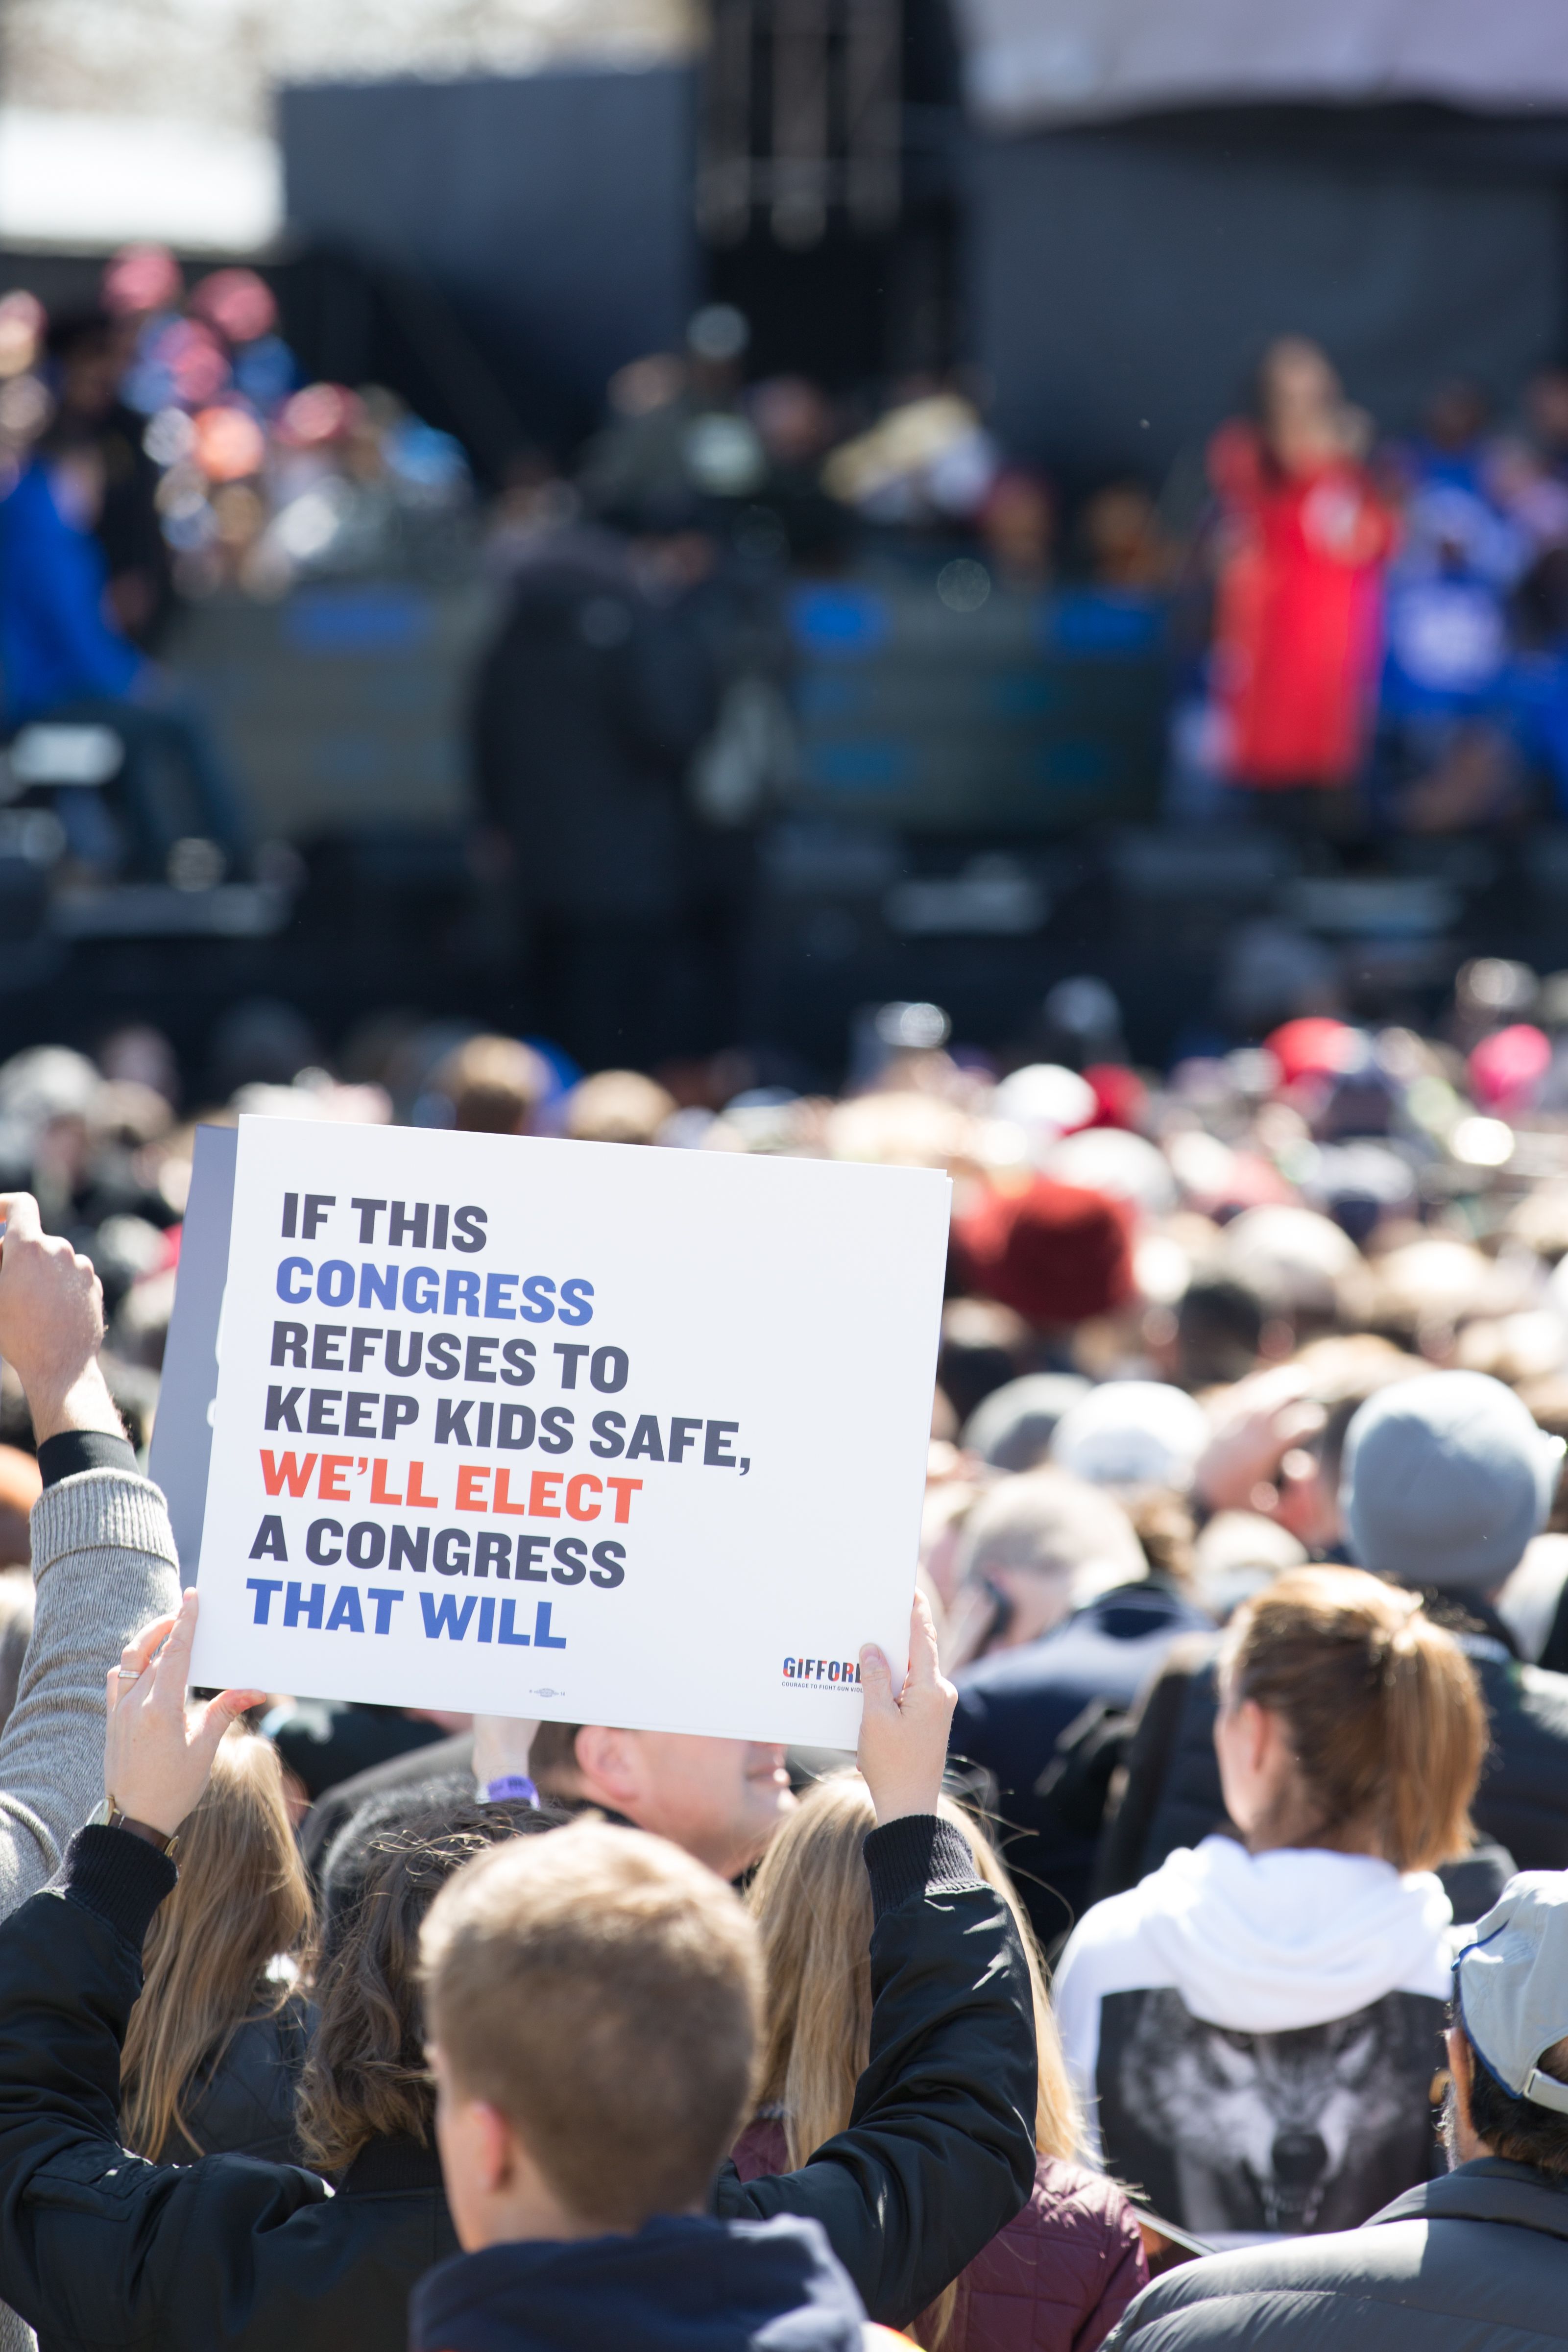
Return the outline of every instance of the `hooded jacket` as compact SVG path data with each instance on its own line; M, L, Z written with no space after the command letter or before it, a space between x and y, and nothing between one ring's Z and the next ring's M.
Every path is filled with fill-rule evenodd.
M217 2155L188 2168L154 2165L126 2154L117 2140L120 2048L140 1987L142 1938L176 1872L165 1856L124 1830L89 1827L74 1838L61 1876L0 1927L0 2295L37 2329L43 2352L91 2344L147 2352L404 2352L409 2290L425 2271L456 2251L434 2150L409 2141L371 2141L331 2196L322 2180L298 2167ZM1028 1964L1008 1906L977 1878L962 1834L936 1818L904 1817L865 1840L873 1909L872 2049L848 2126L794 2174L744 2185L727 2162L714 2185L713 2210L726 2221L780 2214L817 2221L874 2316L901 2326L1019 2210L1032 2180L1036 2059Z
M765 2222L725 2222L696 2217L654 2219L632 2235L609 2236L574 2242L508 2242L444 2263L418 2284L411 2303L410 2352L861 2352L865 2315L853 2287L816 2223L782 2216Z
M1134 2304L1104 2352L1245 2352L1266 2344L1269 2352L1562 2352L1563 2283L1568 2265L1568 2188L1531 2168L1488 2157L1410 2190L1358 2230L1213 2257L1177 2269L1151 2285Z
M1217 1835L1176 1853L1135 1888L1093 1907L1070 1940L1056 1977L1055 2000L1065 2054L1110 2169L1144 2188L1158 2212L1212 2241L1349 2227L1431 2170L1434 2147L1431 2095L1449 1978L1451 1907L1435 1874L1400 1873L1374 1856L1289 1849L1252 1856L1230 1837Z

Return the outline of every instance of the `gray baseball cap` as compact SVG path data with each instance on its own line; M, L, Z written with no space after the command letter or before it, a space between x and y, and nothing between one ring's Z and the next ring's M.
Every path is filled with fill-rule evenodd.
M1437 1371L1389 1384L1362 1405L1350 1424L1344 1451L1340 1501L1356 1560L1368 1570L1412 1586L1485 1592L1500 1586L1548 1517L1563 1447L1539 1429L1516 1394L1494 1378L1469 1371Z
M1457 2005L1469 2040L1490 2073L1511 2094L1568 2116L1568 2084L1539 2071L1540 2057L1568 2034L1568 1872L1530 1872L1513 1876L1498 1902L1476 1927L1474 1940L1460 1952L1456 1968Z

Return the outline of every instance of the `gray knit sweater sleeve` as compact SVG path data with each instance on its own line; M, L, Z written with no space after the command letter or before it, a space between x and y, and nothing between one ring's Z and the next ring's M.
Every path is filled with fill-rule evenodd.
M130 1472L106 1468L83 1472L46 1489L33 1508L30 1524L37 1611L15 1709L0 1737L0 1916L5 1916L48 1881L60 1863L66 1843L103 1796L104 1681L129 1637L153 1618L177 1608L181 1583L164 1498L157 1486Z

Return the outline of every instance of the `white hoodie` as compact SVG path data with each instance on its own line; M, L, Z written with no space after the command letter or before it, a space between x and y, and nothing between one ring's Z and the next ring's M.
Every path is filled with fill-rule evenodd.
M1230 1837L1216 1834L1193 1850L1179 1849L1137 1887L1092 1907L1069 1940L1056 1975L1052 1995L1069 2069L1085 2105L1092 2149L1100 2153L1098 2069L1103 2002L1111 1996L1147 1989L1173 1989L1190 2018L1229 2036L1276 2035L1352 2019L1393 1992L1444 2000L1449 1991L1451 1909L1439 1880L1430 1874L1401 1874L1381 1859L1318 1850L1277 1850L1254 1857Z

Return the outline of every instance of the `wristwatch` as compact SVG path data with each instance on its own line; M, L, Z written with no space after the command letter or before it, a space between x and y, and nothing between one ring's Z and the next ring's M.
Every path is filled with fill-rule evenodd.
M104 1826L123 1830L153 1846L172 1862L179 1844L179 1832L167 1835L149 1824L128 1817L107 1794L89 1817L88 1826Z

